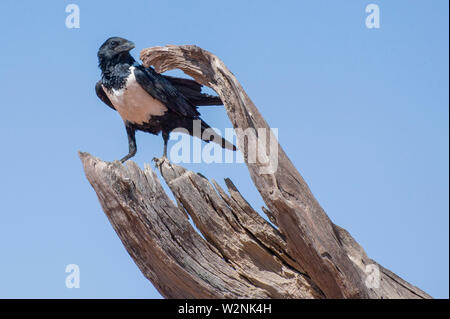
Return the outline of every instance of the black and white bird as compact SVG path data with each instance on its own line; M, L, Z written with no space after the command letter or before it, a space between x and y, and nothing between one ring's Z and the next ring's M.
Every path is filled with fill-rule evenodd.
M219 97L201 93L202 85L193 80L162 75L157 73L151 66L147 68L137 63L129 53L135 46L132 42L120 37L113 37L106 40L100 47L98 52L99 66L101 70L101 80L97 82L95 87L97 96L107 105L118 112L124 121L129 143L129 153L121 159L122 163L134 156L137 150L135 135L136 129L157 135L161 132L164 142L164 149L163 156L167 156L167 144L170 132L177 128L184 128L193 136L194 120L200 121L201 132L211 127L201 119L196 106L215 105L223 105ZM213 141L219 144L225 149L236 150L236 146L214 133L202 138L207 142Z

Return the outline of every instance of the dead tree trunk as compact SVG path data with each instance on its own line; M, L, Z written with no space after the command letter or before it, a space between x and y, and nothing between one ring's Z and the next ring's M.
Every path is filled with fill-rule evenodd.
M268 208L264 210L276 228L262 218L244 199L230 180L226 180L229 195L214 182L210 183L205 177L163 160L158 160L158 167L178 202L178 207L174 205L162 188L154 171L148 165L143 172L133 161L123 166L118 162L106 163L85 153L80 153L86 175L97 194L104 211L128 251L140 269L164 297L171 298L431 298L426 293L408 283L367 257L361 246L343 229L333 224L312 194L304 180L283 151L266 122L234 76L216 56L195 46L166 46L142 50L141 58L145 66L153 65L158 73L178 68L202 84L210 87L218 93L225 105L229 117L236 130L251 129L259 143L251 143L238 133L238 145L244 156L252 179ZM188 214L202 234L203 239L189 223Z

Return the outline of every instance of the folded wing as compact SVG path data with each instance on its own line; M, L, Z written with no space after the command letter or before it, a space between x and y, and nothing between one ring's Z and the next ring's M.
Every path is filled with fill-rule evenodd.
M202 85L191 79L181 78L164 75L161 75L172 83L172 85L176 87L178 91L182 93L188 100L192 104L196 106L224 105L218 96L214 96L209 94L201 93Z
M200 115L195 106L167 79L153 70L152 68L145 68L142 66L135 66L134 72L136 80L143 89L154 98L158 100L171 110L186 117L196 118Z

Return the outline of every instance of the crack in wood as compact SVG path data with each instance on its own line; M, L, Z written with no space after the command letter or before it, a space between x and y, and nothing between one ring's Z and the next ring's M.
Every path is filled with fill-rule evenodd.
M227 184L230 197L215 183L211 184L207 178L164 160L157 163L162 175L182 209L176 206L164 191L156 174L148 165L144 172L132 161L125 166L117 162L107 163L86 153L80 153L86 176L94 189L105 213L128 252L142 272L165 298L431 298L427 294L382 267L382 276L379 288L369 288L366 283L367 275L363 266L373 264L360 245L342 228L333 224L315 198L309 188L280 145L278 145L278 170L269 174L260 174L260 163L246 163L255 187L267 206L266 213L277 228L266 221L249 205L235 187ZM145 66L153 65L158 73L178 68L201 84L208 86L218 93L224 104L229 118L234 127L244 131L248 128L271 130L269 126L237 80L220 59L211 53L195 46L170 46L142 49L141 58ZM190 215L203 237L192 227L186 214ZM248 159L248 148L242 150L244 159Z

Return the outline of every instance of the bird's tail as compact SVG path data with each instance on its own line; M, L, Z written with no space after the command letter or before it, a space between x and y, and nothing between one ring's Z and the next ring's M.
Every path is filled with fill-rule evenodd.
M201 122L201 126L202 140L206 142L210 142L212 141L222 146L222 148L227 149L234 151L238 150L237 149L235 145L224 138L215 132L207 123L202 120L200 120ZM211 134L202 134L208 129L210 130L207 132Z
M200 93L200 94L193 95L189 97L189 102L194 105L197 106L208 106L223 105L223 103L220 98L220 97L204 93Z

